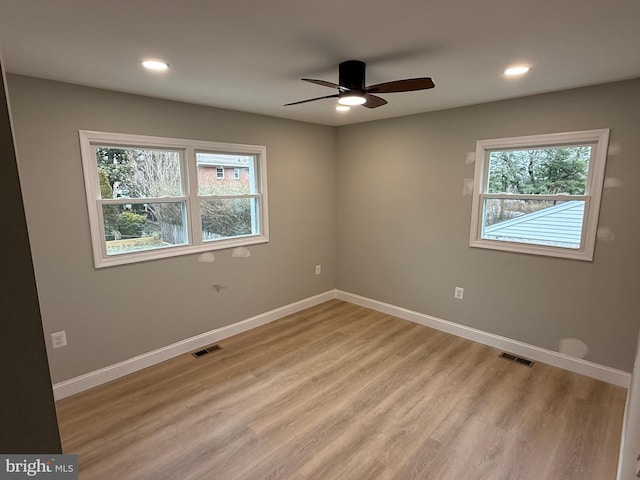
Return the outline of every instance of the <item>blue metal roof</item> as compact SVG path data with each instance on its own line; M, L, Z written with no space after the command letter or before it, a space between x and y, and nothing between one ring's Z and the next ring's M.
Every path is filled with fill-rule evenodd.
M482 239L512 241L577 249L580 247L585 201L574 201L565 202L531 213L522 215L516 218L501 222L484 228Z

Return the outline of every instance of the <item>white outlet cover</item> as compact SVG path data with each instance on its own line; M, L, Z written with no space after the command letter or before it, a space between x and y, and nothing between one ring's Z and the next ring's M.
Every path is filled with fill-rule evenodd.
M56 332L51 334L52 344L53 348L58 348L63 347L67 345L66 335L66 331L59 331L61 332Z

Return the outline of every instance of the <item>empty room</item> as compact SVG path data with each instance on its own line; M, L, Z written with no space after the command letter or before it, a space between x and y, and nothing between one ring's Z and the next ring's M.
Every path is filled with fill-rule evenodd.
M640 322L640 225L633 195L640 192L640 58L640 4L634 0L512 2L507 0L366 2L218 1L3 0L0 4L0 59L2 70L3 235L1 376L0 478L22 478L29 464L68 467L66 479L341 479L633 480L640 469L640 367L637 353Z

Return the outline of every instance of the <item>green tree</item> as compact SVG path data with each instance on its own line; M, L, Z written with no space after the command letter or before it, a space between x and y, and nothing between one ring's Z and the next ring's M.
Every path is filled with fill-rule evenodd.
M96 147L96 156L99 172L102 172L106 177L113 192L119 182L122 182L132 173L133 167L131 163L131 151L127 149L108 147Z
M585 193L585 188L588 169L588 163L590 156L590 149L587 147L576 147L574 148L554 149L550 151L542 167L542 174L544 178L545 189L547 194L563 194L580 195Z
M489 193L538 194L554 195L561 194L575 195L584 193L591 147L575 147L534 149L511 151L497 151L491 153L489 161Z

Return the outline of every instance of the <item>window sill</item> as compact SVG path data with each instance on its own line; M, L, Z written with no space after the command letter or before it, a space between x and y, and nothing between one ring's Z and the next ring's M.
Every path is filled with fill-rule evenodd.
M247 246L270 242L266 235L255 235L251 236L214 241L196 245L169 246L169 247L137 252L131 252L124 254L117 255L112 255L105 257L99 254L93 256L96 258L95 269L142 262L186 255Z
M483 239L470 242L470 247L512 252L568 259L586 261L593 261L593 251L588 251L580 249L576 249L529 244L518 243L498 240L486 240Z

